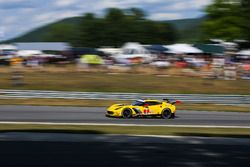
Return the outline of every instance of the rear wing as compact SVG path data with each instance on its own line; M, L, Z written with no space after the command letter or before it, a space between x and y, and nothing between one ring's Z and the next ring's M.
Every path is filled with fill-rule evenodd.
M179 100L170 100L166 98L162 99L168 103L172 104L172 105L176 104L180 104L182 102Z

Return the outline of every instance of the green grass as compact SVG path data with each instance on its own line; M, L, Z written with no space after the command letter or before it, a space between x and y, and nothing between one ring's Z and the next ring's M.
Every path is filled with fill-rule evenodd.
M24 79L25 85L17 87L11 84L11 75L10 71L2 72L0 76L0 89L23 89L46 90L80 91L101 92L132 92L155 93L162 93L201 94L250 94L250 82L245 80L239 80L231 81L219 80L205 79L194 77L177 76L170 70L162 70L160 74L174 74L167 77L160 77L155 75L151 75L143 73L136 74L137 72L127 74L125 73L121 73L117 75L110 75L105 72L88 72L78 71L74 68L69 68L66 70L62 67L52 71L24 71Z
M80 126L76 125L52 125L18 124L15 125L11 124L1 124L0 128L0 132L37 132L60 133L71 133L94 134L123 134L146 135L163 135L186 136L195 136L218 137L250 137L250 130L247 128L194 128L186 127L188 128L176 127L151 127L129 126L90 126L84 125Z

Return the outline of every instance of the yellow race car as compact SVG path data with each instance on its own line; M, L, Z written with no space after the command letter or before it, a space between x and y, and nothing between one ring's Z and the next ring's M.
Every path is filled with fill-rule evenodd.
M167 99L163 99L163 101L157 100L137 100L131 104L130 105L118 104L114 104L107 108L106 115L108 117L119 117L124 118L143 117L160 117L166 119L175 118L176 106L174 105L180 103L180 101L175 101L171 102Z

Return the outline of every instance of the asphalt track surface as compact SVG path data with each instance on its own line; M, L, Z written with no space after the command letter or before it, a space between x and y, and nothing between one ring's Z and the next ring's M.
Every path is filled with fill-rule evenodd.
M163 167L170 166L201 167L220 166L231 167L249 166L250 162L249 156L250 148L250 139L222 138L180 137L164 138L156 137L122 136L114 137L101 134L96 135L76 134L33 133L17 132L4 132L0 134L0 167L18 166L35 167L53 166L51 167L74 166L110 166L118 167L122 166L137 167L141 166L146 167ZM105 117L105 108L89 107L63 107L31 106L0 106L0 121L37 122L80 123L102 123L125 124L164 125L206 125L237 126L250 126L250 115L249 113L192 111L178 111L176 119L172 120L154 119L114 119Z
M197 111L187 111L183 110L176 113L177 118L168 120L153 118L137 118L129 119L109 118L105 117L106 108L102 107L62 107L40 106L4 106L0 106L0 121L32 122L43 122L66 123L89 123L112 124L132 124L155 125L197 125L220 126L250 126L250 113L230 112L219 112Z

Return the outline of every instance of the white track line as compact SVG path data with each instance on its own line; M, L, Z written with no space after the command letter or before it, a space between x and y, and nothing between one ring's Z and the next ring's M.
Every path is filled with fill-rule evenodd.
M80 125L97 126L126 126L131 127L129 126L146 127L174 127L191 128L243 128L250 129L250 126L227 126L203 125L159 125L153 124L155 125L141 124L119 124L101 123L66 123L48 122L22 122L4 121L0 121L0 124L16 124L41 125Z

